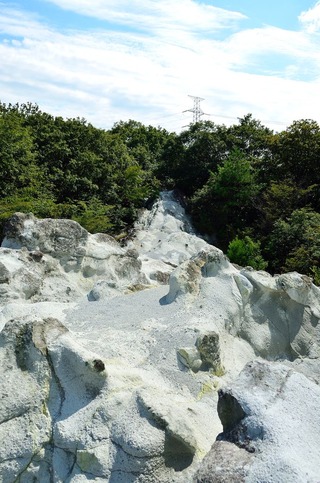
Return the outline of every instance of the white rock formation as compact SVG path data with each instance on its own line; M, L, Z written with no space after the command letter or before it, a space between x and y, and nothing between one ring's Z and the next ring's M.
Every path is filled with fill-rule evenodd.
M8 222L5 229L5 235L0 253L0 277L1 283L0 302L8 302L21 299L33 302L51 300L63 302L69 302L86 296L91 300L97 300L102 297L115 295L139 289L149 284L147 278L141 271L141 263L135 250L122 248L112 237L104 234L91 235L76 222L69 220L37 219L31 214L16 213Z
M168 283L169 277L173 267L176 267L207 246L206 242L195 234L190 221L177 197L171 192L162 192L159 199L150 211L145 210L139 220L136 224L135 229L136 233L134 239L129 243L129 247L135 248L139 253L144 273L148 275L151 280Z
M319 483L320 465L319 411L320 291L309 278L295 273L272 277L264 272L235 268L218 249L209 245L193 233L183 209L171 193L165 193L153 209L143 214L135 236L126 249L105 235L90 235L77 224L66 220L38 220L31 215L17 214L7 226L6 237L0 250L0 452L0 481L7 483L85 482L90 481L118 483L224 482Z

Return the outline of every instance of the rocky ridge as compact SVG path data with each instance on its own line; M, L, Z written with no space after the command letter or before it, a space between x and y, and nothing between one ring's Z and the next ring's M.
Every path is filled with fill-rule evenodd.
M112 483L148 482L279 482L318 482L320 470L320 391L319 387L320 371L320 291L308 277L293 273L272 277L267 273L233 266L221 251L205 242L195 234L183 208L171 192L166 192L151 210L143 213L136 227L136 234L125 249L107 235L91 235L76 223L68 220L38 220L32 215L17 214L9 221L0 253L0 372L0 441L0 480L6 483L108 481Z

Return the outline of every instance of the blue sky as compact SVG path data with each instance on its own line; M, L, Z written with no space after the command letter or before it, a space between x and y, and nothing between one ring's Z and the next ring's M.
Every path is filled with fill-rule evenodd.
M320 2L308 0L141 0L28 0L0 1L0 101L7 103L36 102L42 110L65 117L83 117L96 126L109 129L116 121L134 119L146 124L159 125L171 131L178 131L192 120L192 114L185 111L193 107L190 95L203 97L201 108L209 115L201 117L219 123L229 124L249 113L276 131L284 129L296 119L309 118L320 122Z

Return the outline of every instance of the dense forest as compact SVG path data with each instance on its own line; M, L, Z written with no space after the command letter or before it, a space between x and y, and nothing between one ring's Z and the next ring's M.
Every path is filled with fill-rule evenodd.
M320 126L310 119L296 121L284 131L275 133L248 114L232 126L219 125L209 121L199 122L178 134L132 121L116 123L109 131L96 128L83 119L63 119L41 111L36 104L0 104L0 226L16 211L32 212L39 217L72 218L80 223L91 232L107 232L120 239L126 237L137 216L139 209L154 199L161 189L177 189L183 199L197 229L210 240L225 251L233 262L276 273L295 270L312 277L320 286Z

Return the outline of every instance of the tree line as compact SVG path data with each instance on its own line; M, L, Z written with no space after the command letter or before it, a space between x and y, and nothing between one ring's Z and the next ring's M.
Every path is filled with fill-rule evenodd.
M161 189L177 189L183 194L187 208L198 231L225 251L233 262L276 273L295 270L313 277L315 283L320 284L320 128L316 121L307 119L296 121L284 131L275 133L248 114L232 126L219 125L209 121L196 123L178 134L131 120L117 123L109 130L98 129L83 119L65 119L43 112L34 104L2 104L0 106L0 224L17 211L32 212L39 217L71 218L77 221L91 232L107 232L119 238L125 237L136 219L139 210L149 201L155 199Z

